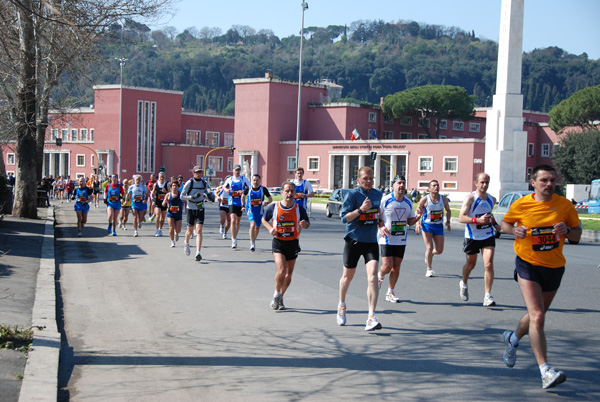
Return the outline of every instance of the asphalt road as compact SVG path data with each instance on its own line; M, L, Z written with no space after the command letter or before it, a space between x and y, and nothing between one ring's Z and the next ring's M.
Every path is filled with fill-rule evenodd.
M275 269L268 235L262 230L254 254L248 250L248 223L244 217L237 250L219 236L217 207L209 206L204 230L203 261L199 263L184 255L181 239L176 249L169 248L169 237L155 238L152 225L146 223L136 239L131 228L115 237L106 235L105 209L92 209L83 238L77 238L72 205L63 204L57 208L56 249L64 327L58 400L85 401L309 401L346 400L466 401L511 401L600 400L599 369L600 365L599 244L566 245L567 271L546 323L550 363L567 373L567 382L550 391L542 391L537 365L527 339L521 342L516 367L509 370L502 361L502 330L513 329L525 310L518 288L512 277L514 262L513 241L506 235L497 241L493 295L499 306L483 308L483 268L480 261L469 282L471 300L460 301L458 284L464 260L462 248L463 231L457 228L447 235L445 252L434 259L435 278L425 278L424 245L421 237L411 232L396 294L403 300L398 304L386 303L381 292L377 312L384 329L373 333L364 332L366 316L366 277L362 261L347 296L348 322L344 328L335 324L344 226L336 219L326 219L323 212L314 210L311 228L303 233L293 282L285 298L286 311L275 312L270 309Z

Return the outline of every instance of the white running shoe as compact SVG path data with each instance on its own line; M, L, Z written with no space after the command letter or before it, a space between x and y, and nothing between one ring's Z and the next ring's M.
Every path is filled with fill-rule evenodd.
M380 277L378 273L378 289L381 289L381 287L384 281L384 278Z
M77 236L80 237L82 237L82 233L83 232L79 231Z
M189 243L185 243L187 244L184 244L184 252L186 256L189 256L190 254L190 248Z
M255 243L250 243L250 251L254 252L255 250Z
M237 239L232 239L232 241L231 248L233 249L237 248Z
M496 306L496 304L492 296L490 295L485 295L483 303L483 306L488 307Z
M134 235L132 236L137 237L138 237L138 231L136 230L134 230Z
M158 237L159 235L159 231L157 228L155 232L155 237Z
M462 279L460 282L459 280L460 297L463 301L467 301L469 300L468 285L463 283Z
M369 316L369 317L366 323L365 330L366 331L371 331L383 329L380 323L379 324L378 319L377 317L373 315L374 316Z
M552 388L560 384L566 380L566 376L564 372L555 370L554 368L549 368L542 377L542 388L547 389Z
M435 271L433 269L427 268L425 277L434 277L435 273Z
M396 296L393 291L388 291L386 294L385 299L386 301L394 303L400 303L400 299L397 297Z
M223 232L222 238L225 239L227 239L227 233L225 232Z
M175 241L171 241L171 243L170 247L173 248L176 246L175 243Z
M163 236L163 233L161 229L158 229L158 236L161 237Z
M223 234L223 229L224 229L223 225L220 225L219 232L221 234Z
M338 325L341 326L345 326L346 322L346 307L344 306L338 306L338 309L336 319Z

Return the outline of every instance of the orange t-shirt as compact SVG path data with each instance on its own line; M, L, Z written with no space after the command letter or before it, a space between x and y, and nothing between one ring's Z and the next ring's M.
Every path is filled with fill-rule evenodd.
M580 222L577 212L572 203L564 197L554 194L551 200L546 202L535 201L534 194L528 194L513 203L503 219L508 223L514 224L516 222L518 226L525 226L529 229L524 239L515 239L514 247L516 255L531 264L551 268L563 267L566 261L562 252L565 240L565 235L556 235L552 233L553 225L562 222L571 228L579 226Z

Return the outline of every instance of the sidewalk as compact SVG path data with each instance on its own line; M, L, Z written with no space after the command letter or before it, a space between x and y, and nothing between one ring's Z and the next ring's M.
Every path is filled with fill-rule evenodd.
M0 324L13 327L28 328L35 327L33 346L27 359L24 353L6 349L0 351L0 392L3 401L56 401L58 362L60 350L60 335L57 331L55 309L56 299L54 281L55 270L54 255L54 208L40 209L40 220L21 219L6 215L0 224L0 250L7 253L0 259ZM18 379L23 375L23 380Z

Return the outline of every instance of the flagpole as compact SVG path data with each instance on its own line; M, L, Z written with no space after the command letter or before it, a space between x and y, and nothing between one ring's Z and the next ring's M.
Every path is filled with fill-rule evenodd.
M300 133L301 111L301 101L302 79L302 54L303 40L304 18L304 10L308 9L308 5L304 0L301 5L302 6L301 35L300 40L299 63L299 73L298 96L297 124L296 141L296 152L295 156L296 160L296 164L295 168L299 168L299 151Z

